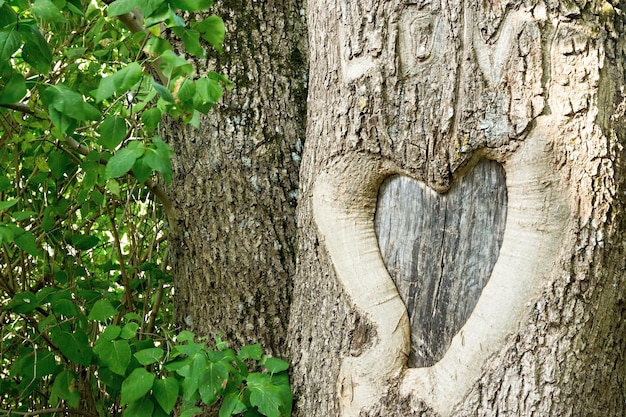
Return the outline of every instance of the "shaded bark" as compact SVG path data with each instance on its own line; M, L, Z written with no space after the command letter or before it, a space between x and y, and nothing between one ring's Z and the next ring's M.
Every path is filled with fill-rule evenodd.
M237 345L260 342L270 352L283 355L291 290L291 278L295 271L295 208L298 195L298 170L304 138L307 50L302 1L252 2L229 0L216 3L211 12L221 15L228 29L223 53L206 62L194 62L199 73L213 69L226 74L236 87L202 121L200 129L182 128L173 122L167 129L167 138L174 151L174 177L170 192L178 217L171 246L176 289L177 319L184 327L210 337L220 332L224 339Z

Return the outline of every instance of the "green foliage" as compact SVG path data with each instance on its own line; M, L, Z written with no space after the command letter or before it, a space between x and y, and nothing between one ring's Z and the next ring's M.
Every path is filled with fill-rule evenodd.
M176 13L201 11L211 6L212 0L118 0L109 4L83 0L0 0L0 307L0 413L41 414L48 408L65 410L61 414L72 414L79 408L83 415L167 416L174 412L185 417L199 414L203 405L216 405L220 416L245 415L289 416L292 402L285 361L266 357L259 345L244 347L237 353L218 338L214 344L197 338L192 332L176 332L171 302L172 280L167 263L166 228L163 222L167 201L155 201L153 178L172 181L171 149L156 133L165 114L197 126L200 114L208 112L231 83L215 71L198 78L184 56L176 53L161 32L177 36L190 54L204 59L208 48L220 50L224 35L224 22L216 15L188 24ZM129 30L123 24L124 16L140 8L146 30Z

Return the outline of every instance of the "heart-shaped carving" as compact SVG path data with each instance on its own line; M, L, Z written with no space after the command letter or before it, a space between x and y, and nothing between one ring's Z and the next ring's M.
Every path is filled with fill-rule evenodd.
M507 211L507 193L504 170L498 162L482 160L443 196L423 184L405 177L395 176L388 178L380 188L375 221L376 232L383 260L407 308L411 325L411 350L408 362L408 367L423 367L433 365L443 357L453 338L471 315L498 258L504 233Z

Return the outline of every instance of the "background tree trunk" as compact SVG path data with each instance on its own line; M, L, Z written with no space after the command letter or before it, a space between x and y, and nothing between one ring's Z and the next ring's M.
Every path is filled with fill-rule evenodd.
M624 180L624 39L622 16L607 2L465 2L362 0L346 2L322 0L309 4L310 73L307 140L302 163L298 223L300 237L288 339L295 368L296 416L626 416L624 397L625 302L624 257L625 253ZM414 326L378 250L374 222L380 186L391 175L407 176L442 194L474 168L480 158L495 160L504 167L508 197L507 216L500 253L475 308L460 326L451 342L437 341L445 353L432 367L406 367L411 351L410 333ZM408 252L414 260L432 255ZM444 298L449 310L458 301ZM405 188L403 199L414 199ZM485 238L497 243L497 235Z
M211 11L224 19L228 31L223 52L210 62L195 62L199 75L208 70L216 70L228 76L236 86L202 121L201 129L183 128L173 122L167 129L168 140L174 151L174 179L169 191L179 215L170 246L176 289L177 318L184 327L212 338L217 332L236 346L259 342L270 352L283 355L291 290L291 279L295 271L296 237L295 207L298 196L298 172L305 132L307 53L304 9L301 1L261 2L226 0L216 3Z

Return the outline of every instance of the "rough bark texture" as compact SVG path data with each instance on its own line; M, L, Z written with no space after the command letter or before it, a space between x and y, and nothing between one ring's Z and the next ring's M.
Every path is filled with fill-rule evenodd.
M224 19L227 29L224 52L211 61L194 63L199 71L214 69L227 75L235 86L202 122L200 130L184 129L173 122L168 129L168 140L174 151L174 180L169 192L178 214L171 246L176 289L178 321L185 327L212 338L217 333L235 345L260 342L268 351L278 355L283 355L291 290L291 279L295 271L296 203L298 196L298 172L304 138L306 103L306 43L304 6L301 1L261 2L227 0L216 3L211 11Z
M296 416L626 416L624 397L626 317L624 182L625 104L623 100L625 45L620 5L597 1L514 1L491 2L367 0L342 1L320 0L309 5L310 74L307 140L302 163L298 223L300 232L298 269L294 286L289 338L295 370ZM431 368L407 369L409 320L398 309L398 295L379 254L374 233L374 215L379 187L390 175L405 175L441 193L483 156L503 164L510 196L502 252L475 311L484 312L484 335L472 314L441 361ZM480 360L465 364L464 351ZM453 370L447 357L460 360Z

